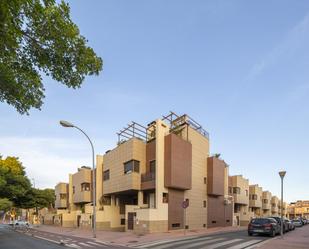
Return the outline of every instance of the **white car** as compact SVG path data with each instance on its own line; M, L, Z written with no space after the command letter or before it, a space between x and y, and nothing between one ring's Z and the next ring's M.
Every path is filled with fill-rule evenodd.
M302 227L303 226L302 222L298 219L294 219L293 221L292 219L292 223L293 223L295 227Z
M12 221L11 220L10 225L24 227L22 226L26 226L29 227L29 223L27 221L19 220L14 220L16 221Z

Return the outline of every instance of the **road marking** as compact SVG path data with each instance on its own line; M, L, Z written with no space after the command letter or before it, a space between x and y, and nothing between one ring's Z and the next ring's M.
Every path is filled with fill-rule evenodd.
M75 244L66 244L66 246L73 248L83 248Z
M209 244L213 244L213 243L221 241L227 239L225 238L214 238L214 239L198 242L192 241L192 243L188 244L178 247L176 248L181 249L185 249L194 248L205 245Z
M87 242L87 243L98 246L102 246L102 244L97 243L90 241Z
M146 248L144 247L149 248L153 247L156 248L167 248L172 245L176 245L181 244L192 241L208 240L214 238L212 237L202 237L204 238L190 239L173 240L157 242L145 244L144 244L137 247ZM158 245L162 245L161 247L157 247Z
M94 246L81 242L80 242L77 244L82 245L88 247L92 247Z
M223 242L219 243L205 247L205 249L207 248L208 249L212 249L219 248L219 247L227 245L233 243L244 240L242 239L232 239L234 240L230 240Z
M240 249L245 248L253 244L255 244L262 241L263 240L251 240L246 242L230 247L227 248L230 249Z

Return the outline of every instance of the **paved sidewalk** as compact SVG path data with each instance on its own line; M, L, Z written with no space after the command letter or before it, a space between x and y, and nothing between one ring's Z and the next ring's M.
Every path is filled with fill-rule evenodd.
M133 245L138 245L155 241L173 240L188 237L198 236L221 233L245 230L248 228L246 227L222 227L218 228L210 228L206 230L188 230L184 236L183 230L179 230L171 231L164 233L156 233L141 235L137 235L132 232L123 232L101 231L97 231L97 241L105 242L112 244L128 246ZM75 236L83 238L92 238L92 230L88 229L66 228L46 225L42 225L32 228L37 230L42 231L65 235Z
M277 236L276 238L269 240L264 244L258 247L258 249L271 249L275 248L280 249L308 249L309 247L309 225L306 225L300 228L296 228L295 230L288 233L284 235L282 240L280 236Z

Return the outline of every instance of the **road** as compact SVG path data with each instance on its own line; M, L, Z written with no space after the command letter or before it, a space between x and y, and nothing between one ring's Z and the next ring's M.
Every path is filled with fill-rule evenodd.
M162 249L170 249L174 248L181 249L235 249L252 248L270 238L271 237L265 236L254 236L250 237L247 235L247 231L239 231L235 232L230 232L218 234L215 234L207 236L201 236L184 239L164 242L160 242L152 243L136 246L134 247L137 248Z
M102 242L95 241L95 240L76 237L70 236L63 236L56 234L31 230L31 228L29 232L25 232L24 229L19 229L15 231L10 227L0 224L0 249L62 249L67 248L62 245L60 245L60 241L63 241L67 247L81 249L87 248L88 249L106 248L117 249L124 248L126 247L108 245Z
M64 235L31 229L27 231L20 229L14 231L11 227L0 225L0 249L51 249L66 248L60 244L61 240L67 247L83 249L111 248L112 249L129 248L127 247L119 246L108 244L98 240L77 237L75 236ZM268 239L268 236L255 236L249 237L246 231L239 231L235 232L229 232L204 236L197 236L188 238L165 241L149 242L148 244L132 245L130 247L137 248L160 249L171 249L173 248L182 249L237 249L252 248Z

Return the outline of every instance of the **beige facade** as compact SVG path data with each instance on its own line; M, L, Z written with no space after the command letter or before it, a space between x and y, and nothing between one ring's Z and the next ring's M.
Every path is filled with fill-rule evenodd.
M302 217L309 219L309 200L298 200L298 201L290 203L291 204L287 205L287 216L291 219Z
M212 167L209 180L207 163L209 155L209 142L208 133L197 123L187 115L178 116L172 112L168 116L155 120L145 127L134 122L118 133L119 139L117 146L113 149L108 151L102 156L96 156L96 214L97 228L119 231L132 230L139 234L151 232L163 232L173 229L200 229L207 228L208 200L210 205L220 205L220 211L227 213L233 210L232 198L228 192L228 167L224 166L218 173ZM67 227L92 227L92 170L87 167L80 167L76 173L69 175L69 184L67 184L67 206L56 202L58 210L54 218L57 224ZM211 222L223 222L227 224L232 223L232 218L227 217L228 221L221 221L221 216L213 211L218 217ZM217 176L213 174L220 174L220 184L214 180ZM184 216L183 202L187 204L185 220ZM211 188L208 192L207 185Z
M274 216L279 216L279 208L280 204L278 203L280 203L278 197L276 196L272 196L271 201L271 215Z
M58 183L55 187L55 208L58 209L66 209L68 208L69 194L68 189L69 191L69 187L67 183Z
M254 185L250 185L249 188L249 210L254 213L254 217L260 217L263 215L262 208L262 196L263 192L262 187L260 187L256 184Z
M236 225L241 225L239 226L247 225L253 215L253 213L249 211L249 180L244 178L242 175L236 175L230 177L229 192L233 195L234 203L234 211L235 221Z
M271 196L272 198L271 192L267 191L263 191L262 196L262 216L265 217L271 216Z

